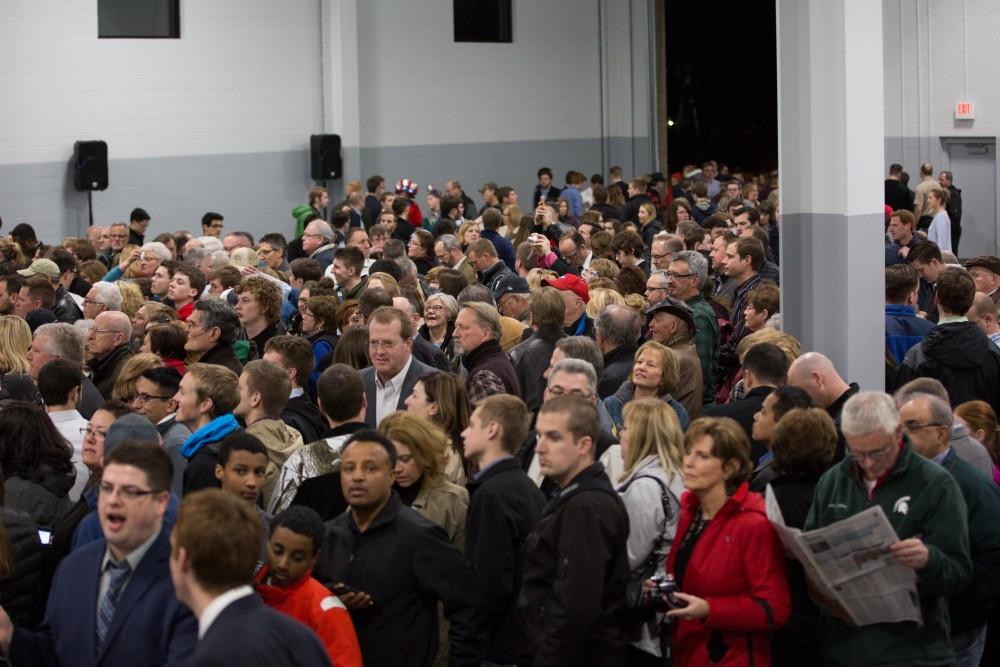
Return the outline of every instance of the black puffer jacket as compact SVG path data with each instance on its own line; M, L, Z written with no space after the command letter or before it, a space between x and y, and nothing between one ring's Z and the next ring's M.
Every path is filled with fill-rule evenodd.
M976 325L970 322L953 322L936 326L920 343L909 350L898 373L898 386L918 377L930 377L940 380L947 390L952 408L970 400L983 400L989 403L995 411L1000 411L1000 351Z
M4 508L2 514L7 543L13 566L13 570L10 575L0 581L0 604L17 627L34 628L41 622L45 607L46 599L43 589L43 547L40 541L37 525L27 513L10 508Z
M75 481L76 470L71 467L68 472L57 471L44 464L32 480L15 474L4 479L5 491L5 503L7 507L26 512L43 529L51 529L72 507L68 494Z

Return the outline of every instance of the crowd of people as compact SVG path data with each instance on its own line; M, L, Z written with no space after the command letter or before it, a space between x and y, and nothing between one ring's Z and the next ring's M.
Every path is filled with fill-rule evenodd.
M286 227L256 238L216 212L205 213L196 232L159 230L151 214L137 207L125 222L89 227L86 238L40 239L30 224L17 224L0 243L0 649L13 665L678 665L990 665L991 620L1000 594L1000 426L1000 258L982 255L959 264L960 202L943 181L907 194L894 164L886 185L886 390L861 390L818 350L807 350L781 327L777 173L748 174L709 161L674 174L625 179L617 166L605 177L569 171L560 187L551 169L541 167L529 208L512 187L485 182L474 200L456 179L424 190L407 177L388 189L381 175L348 183L342 202L315 186ZM854 625L812 593L807 569L783 548L764 503L770 492L787 526L814 530L879 505L899 538L889 549L896 564L915 572L922 621Z

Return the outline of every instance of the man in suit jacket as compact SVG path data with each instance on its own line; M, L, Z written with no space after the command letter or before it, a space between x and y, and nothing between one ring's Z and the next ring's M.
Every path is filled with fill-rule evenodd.
M262 539L262 526L258 511L236 497L216 489L205 489L185 497L174 529L170 559L170 570L178 598L192 610L198 619L198 639L191 665L200 666L232 664L244 667L266 667L300 665L306 667L331 665L325 649L312 631L292 618L270 608L255 595L251 586Z
M373 311L368 318L369 334L369 350L372 366L361 371L367 400L366 423L374 429L385 416L395 411L405 409L405 401L412 392L417 380L421 377L435 371L433 367L425 365L413 357L413 327L410 318L399 309L383 306Z
M703 412L703 416L732 418L742 426L751 442L751 455L755 465L767 451L767 444L754 439L752 434L753 430L754 415L760 410L765 398L778 386L785 384L788 374L789 362L784 353L775 345L768 343L760 343L748 349L743 358L743 381L746 392L744 398L731 403L707 406Z
M108 452L98 499L98 512L105 537L70 554L56 571L43 625L35 632L13 627L6 612L0 609L0 648L14 665L108 665L187 664L195 647L197 626L189 610L178 602L169 574L170 532L162 528L172 477L171 461L161 447L140 443L124 443Z

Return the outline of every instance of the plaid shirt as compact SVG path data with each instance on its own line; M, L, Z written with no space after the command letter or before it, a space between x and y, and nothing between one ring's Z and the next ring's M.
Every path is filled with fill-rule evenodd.
M710 404L714 402L714 389L717 378L720 345L721 339L719 325L715 312L702 295L698 294L684 302L691 307L695 325L694 342L701 364L704 382L703 403Z

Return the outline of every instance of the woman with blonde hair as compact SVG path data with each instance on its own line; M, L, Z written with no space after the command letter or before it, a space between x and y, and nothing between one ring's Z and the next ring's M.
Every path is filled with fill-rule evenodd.
M131 403L135 395L137 382L143 372L152 368L163 367L163 362L158 355L150 353L140 353L131 356L124 364L115 381L112 393L112 398L127 404Z
M621 385L618 391L603 400L615 428L620 430L624 423L624 408L631 400L646 398L658 398L670 406L675 412L682 428L686 428L690 421L687 410L670 395L676 390L679 379L679 364L674 351L656 341L646 341L635 353L635 360L629 380Z
M503 226L500 228L500 232L506 239L511 240L515 249L520 241L513 241L523 227L522 221L524 214L518 205L514 204L509 204L502 209ZM527 240L527 236L530 234L530 230L524 234L524 240Z
M23 318L12 315L0 316L0 375L5 375L9 373L27 373L29 369L27 354L32 342L32 336L30 328Z
M625 305L625 298L618 292L614 290L605 288L594 288L589 291L590 300L588 302L586 309L586 314L590 319L595 320L600 313L610 305Z
M529 271L526 280L530 288L533 292L541 288L543 279L553 279L558 278L558 274L549 270L538 268L534 268Z
M379 425L379 431L391 439L397 450L396 478L394 489L404 503L444 529L452 543L463 551L466 515L468 507L468 493L466 489L448 481L444 475L448 437L440 427L426 418L410 412L399 411L386 416Z
M654 657L663 660L660 637L662 616L647 609L642 598L642 584L652 576L665 574L666 560L674 539L680 512L680 497L684 493L683 476L683 435L675 412L663 401L652 397L630 401L624 408L624 423L618 433L624 469L618 490L629 516L629 534L627 548L631 577L627 591L629 607L635 624L641 624L639 639L630 643L630 653L641 652L631 664L644 664Z
M385 290L393 298L402 294L397 280L392 276L383 272L375 272L370 275L368 280L367 289L373 289L380 288Z
M145 298L139 286L133 282L126 280L119 280L117 284L122 297L121 312L125 313L131 320L134 319L139 310L145 302Z
M480 238L480 224L474 221L467 221L458 228L456 236L464 253L469 245Z

